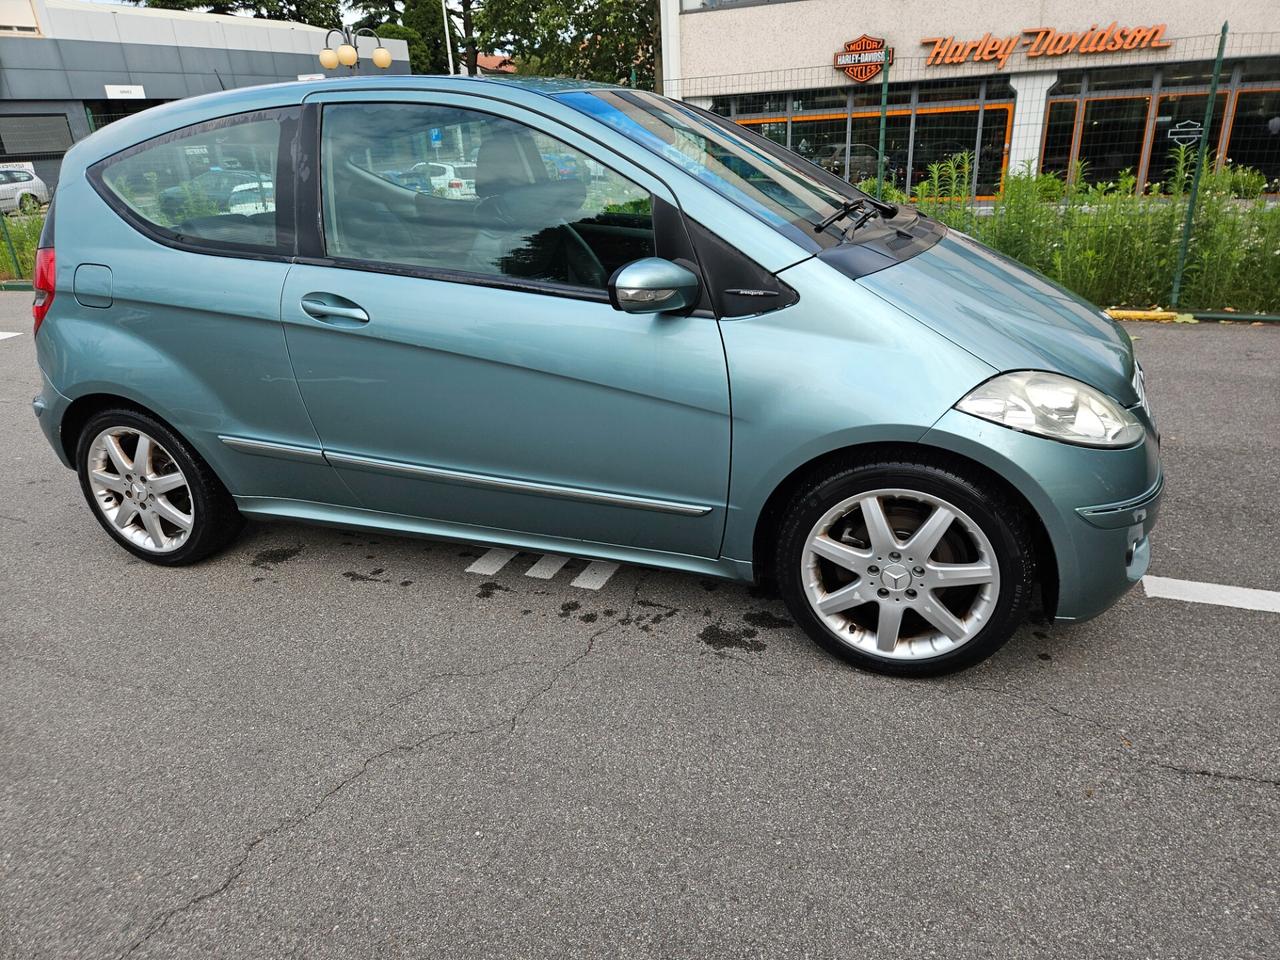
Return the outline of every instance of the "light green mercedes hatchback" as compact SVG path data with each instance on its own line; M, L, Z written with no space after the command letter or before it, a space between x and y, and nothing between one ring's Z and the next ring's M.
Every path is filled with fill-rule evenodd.
M972 665L1004 644L1033 607L1060 621L1086 620L1111 606L1146 571L1162 483L1157 437L1128 335L1094 306L912 209L883 203L741 127L687 104L634 90L559 82L410 76L324 80L239 90L167 104L110 124L68 152L38 255L34 316L42 389L33 407L56 454L76 472L92 515L125 550L160 565L189 565L229 543L246 517L314 522L597 558L775 584L799 623L828 651L862 668L914 676Z

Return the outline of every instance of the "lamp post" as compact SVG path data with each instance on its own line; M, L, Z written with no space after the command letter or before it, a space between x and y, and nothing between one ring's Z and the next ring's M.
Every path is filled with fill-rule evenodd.
M361 34L373 37L377 45L371 56L372 64L381 69L389 68L393 58L375 32L369 28L353 29L345 26L341 28L331 29L326 36L326 46L320 52L318 56L321 66L327 70L332 70L341 65L354 69L358 66L360 59L357 47L357 39ZM331 45L331 39L336 33L341 41L335 50Z

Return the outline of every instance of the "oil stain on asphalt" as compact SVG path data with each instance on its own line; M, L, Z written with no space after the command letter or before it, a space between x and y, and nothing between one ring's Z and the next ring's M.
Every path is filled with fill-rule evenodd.
M750 652L758 652L766 649L767 644L757 639L758 631L750 627L743 628L739 630L728 629L717 623L712 623L703 628L699 635L701 641L717 651L730 648L744 650Z

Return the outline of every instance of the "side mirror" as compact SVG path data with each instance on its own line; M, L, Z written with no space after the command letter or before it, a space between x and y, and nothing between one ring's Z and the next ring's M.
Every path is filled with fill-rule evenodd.
M698 301L700 284L696 275L686 268L668 260L652 257L631 262L618 269L610 279L608 286L610 301L614 308L626 313L641 314L681 311L692 308Z

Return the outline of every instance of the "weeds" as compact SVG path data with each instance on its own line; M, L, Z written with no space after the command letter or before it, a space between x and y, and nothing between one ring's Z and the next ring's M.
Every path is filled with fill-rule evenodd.
M963 152L929 167L929 176L918 185L914 201L923 212L1030 266L1088 300L1103 305L1143 308L1168 302L1196 158L1195 151L1180 147L1174 154L1168 178L1139 194L1133 174L1125 172L1116 181L1090 185L1079 175L1067 178L1024 170L1006 175L1002 194L988 205L976 205L970 189L973 157ZM1202 176L1179 306L1185 309L1232 309L1244 312L1280 312L1280 207L1263 199L1266 179L1259 171L1227 165Z
M0 234L0 280L22 278L30 280L34 266L35 252L44 221L44 215L24 216L5 216L1 214L4 218L3 225L7 231L17 257L18 264L14 264L8 246Z

